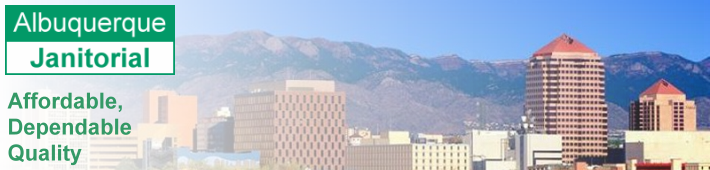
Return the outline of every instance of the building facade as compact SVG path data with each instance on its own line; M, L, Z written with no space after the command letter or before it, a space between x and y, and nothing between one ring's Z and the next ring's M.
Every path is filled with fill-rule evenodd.
M470 154L470 158L472 162L472 170L513 170L517 169L515 164L511 141L513 132L505 131L495 131L473 130L468 130L463 139L463 143L469 146Z
M393 145L371 145L349 146L347 154L347 161L346 170L470 170L470 163L468 145L462 144L397 144Z
M625 145L626 159L648 160L657 161L666 161L672 159L681 159L688 162L710 162L710 148L710 131L625 131Z
M150 90L145 94L144 106L143 123L152 124L169 124L173 125L181 132L176 140L179 147L186 147L194 149L194 135L193 131L195 126L197 123L197 96L184 95L180 95L173 91Z
M425 140L420 143L411 143L410 133L406 131L386 131L379 134L381 135L373 135L368 137L364 137L356 133L350 136L351 139L360 139L364 142L353 145L347 147L345 170L470 170L470 161L469 146L465 144L448 144L435 141L437 140L427 141ZM415 139L422 138L418 134ZM431 134L431 136L441 136Z
M531 111L535 131L547 134L557 134L562 135L563 147L563 161L572 164L575 159L585 157L605 157L607 150L607 106L605 100L605 74L604 65L597 53L587 47L579 41L567 35L562 35L551 42L536 52L530 57L526 77L526 86L525 103L526 109Z
M305 168L316 170L342 170L345 164L345 150L347 143L347 127L345 123L345 109L346 97L344 92L335 91L335 83L331 81L299 80L289 80L276 83L255 84L251 89L251 93L235 96L234 129L234 151L260 151L261 157L260 161L263 166L274 166L288 164L295 164Z
M92 154L90 159L91 165L90 170L115 170L120 163L125 160L133 160L137 159L142 158L142 151L139 139L136 135L129 135L127 136L97 136L91 137L91 142L90 146Z
M563 148L564 150L563 141L564 143L563 136L559 135L545 134L521 134L515 136L515 157L517 169L522 170L532 167L538 167L544 165L561 165L563 162Z
M638 100L631 103L629 111L629 130L664 131L696 131L696 109L695 102L691 100L686 100L686 95L666 80L661 79L646 90L640 95Z

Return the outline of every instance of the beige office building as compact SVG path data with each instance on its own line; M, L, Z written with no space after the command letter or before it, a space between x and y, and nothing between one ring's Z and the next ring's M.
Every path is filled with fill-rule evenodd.
M180 133L176 141L178 146L194 149L193 138L193 131L197 122L197 112L198 114L197 105L198 104L197 97L198 96L180 95L173 91L150 90L146 93L144 107L143 123L154 124L170 124L175 126Z
M90 158L91 165L90 170L115 170L120 163L124 160L132 160L141 158L142 150L140 143L136 135L128 135L126 136L97 136L91 137L91 142L90 146L91 150L91 160Z
M347 154L347 170L469 170L470 164L468 145L462 144L398 144L396 145L371 145L349 146Z
M563 137L559 135L545 134L520 134L515 136L515 157L517 169L522 170L543 165L561 165L563 162Z
M347 147L346 158L346 170L470 170L470 161L469 146L465 144L451 144L437 143L432 141L425 143L411 143L409 132L403 131L387 131L371 138L364 138L361 140L368 141L359 144ZM352 134L351 138L362 138L360 134Z
M696 109L695 102L691 100L686 100L686 95L666 80L661 79L646 90L640 95L638 100L631 103L629 113L629 130L662 131L696 131Z
M665 161L673 159L681 159L688 162L710 162L710 135L710 131L625 131L625 143L624 147L626 155L626 159L648 160L655 161Z
M529 61L529 65L527 69L525 102L526 108L530 110L533 118L535 131L548 134L558 134L563 136L563 161L570 164L576 159L582 157L599 157L606 156L607 148L607 106L605 100L605 76L604 65L597 53L587 47L579 41L567 35L561 35L533 54Z
M511 139L514 133L510 131L497 131L477 130L473 129L467 131L463 139L463 143L468 145L470 149L470 158L473 163L472 166L472 170L516 170L516 162L514 158L515 154L511 147Z
M251 93L235 96L234 129L234 151L260 151L261 155L260 161L263 166L288 165L296 165L315 170L342 170L345 164L345 152L348 129L345 123L345 109L346 97L344 92L335 91L335 83L331 81L303 80L288 80L274 83L255 84L251 89Z

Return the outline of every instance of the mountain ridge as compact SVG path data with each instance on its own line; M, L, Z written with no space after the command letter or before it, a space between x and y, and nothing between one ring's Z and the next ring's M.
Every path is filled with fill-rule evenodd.
M368 91L377 98L367 100L390 100L380 95L402 97L391 100L407 101L412 108L421 107L428 114L412 113L382 108L387 106L374 105L359 97L352 99L354 103L363 103L354 107L354 118L348 119L356 126L414 127L421 122L415 120L411 123L403 122L409 119L396 119L406 114L419 115L411 117L430 117L429 120L438 120L434 116L449 117L458 117L441 121L449 123L458 123L481 116L489 122L504 123L513 123L522 112L522 105L524 90L525 60L501 61L483 61L467 60L455 54L443 55L429 58L407 53L394 48L382 47L375 47L359 42L337 42L319 38L308 39L302 38L265 36L261 33L257 33L258 40L265 50L251 50L252 56L296 58L293 63L270 63L271 67L281 66L282 70L273 72L281 78L313 78L313 73L318 72L318 78L332 79L348 85L349 89L358 93ZM688 91L689 97L710 96L710 94L699 92L709 87L707 69L678 55L655 51L611 55L602 59L607 64L608 88L608 101L617 113L610 114L611 127L618 129L625 128L626 108L629 102L637 97L640 91L658 79L667 77L673 83L692 90ZM442 93L449 95L461 95L466 97L459 99L486 103L488 108L479 108L474 104L461 104L455 108L449 108L442 101L417 101L432 95L408 95L404 92L420 91L420 93L430 93L419 89L414 89L410 86L430 86L445 89ZM279 42L273 39L288 39L280 45L273 45L278 43L263 43L268 41ZM357 112L386 112L376 116ZM442 125L441 129L459 129L461 125L446 127ZM683 82L688 77L699 86ZM626 78L635 80L633 84L627 83ZM275 61L269 59L265 59L259 63ZM247 45L247 47L260 48L256 46ZM496 114L488 114L479 112L491 112ZM426 130L419 127L413 130ZM381 121L391 119L389 123ZM276 46L283 48L272 48Z
M222 35L206 35L184 36L176 38L176 76L115 76L99 84L89 78L68 83L76 83L72 88L102 90L126 101L124 113L137 113L116 115L130 121L137 122L142 109L142 92L149 89L166 89L175 90L182 94L198 96L200 117L210 115L214 109L224 106L233 107L233 95L247 93L250 83L290 79L336 80L336 89L347 92L347 124L352 127L366 127L376 130L407 130L417 132L446 133L463 133L465 121L477 122L479 128L504 129L514 128L523 112L526 61L524 59L503 61L488 61L466 60L455 54L451 54L428 58L387 47L375 47L362 42L332 41L322 38L303 38L287 36L277 36L261 31L248 31ZM678 55L659 52L636 52L612 55L602 58L607 70L607 99L609 106L609 123L611 129L623 129L627 127L627 108L630 101L635 100L642 91L660 78L665 78L698 102L698 125L710 128L710 89L710 67L703 66L709 62L693 62ZM106 88L119 84L123 87Z

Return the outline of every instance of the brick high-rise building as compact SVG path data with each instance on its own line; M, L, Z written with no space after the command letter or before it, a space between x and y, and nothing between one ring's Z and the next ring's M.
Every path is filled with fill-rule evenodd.
M298 80L289 80L273 83L255 84L251 89L251 93L235 96L234 128L234 151L260 151L261 155L260 161L262 165L274 169L282 165L291 166L295 165L315 170L343 170L345 163L345 150L347 143L347 127L345 123L345 109L346 97L344 92L335 91L335 85L333 81Z
M696 109L695 102L691 100L686 100L686 95L670 83L665 80L661 79L646 90L640 95L638 100L631 103L629 113L629 130L665 131L696 131Z
M548 134L557 134L562 136L563 146L563 162L572 163L576 158L602 157L607 155L607 106L605 100L605 74L604 65L597 53L587 47L579 41L567 35L563 34L536 52L530 57L526 78L526 88L525 101L526 109L531 111L535 131Z

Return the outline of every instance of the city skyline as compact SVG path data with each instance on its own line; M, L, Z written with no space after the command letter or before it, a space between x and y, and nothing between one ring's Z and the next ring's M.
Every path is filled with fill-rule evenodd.
M102 72L97 65L90 74L66 74L57 69L47 75L14 75L6 70L5 86L0 90L13 96L2 100L10 104L4 116L10 119L9 134L0 143L11 147L2 164L10 169L161 170L185 169L214 170L608 170L710 170L710 87L710 9L710 1L648 2L639 0L588 2L533 1L447 2L373 1L344 2L318 1L243 1L129 0L117 2L82 0L63 2L44 0L29 2L9 0L9 4L42 3L42 6L6 5L8 18L15 13L12 7L24 7L19 16L50 16L30 18L40 31L27 30L38 37L19 36L17 44L39 44L31 38L50 38L49 34L70 35L55 28L62 18L77 18L76 42L50 41L62 48L82 43L78 60L112 63L123 53L103 53L104 44L145 44L145 64L153 40L141 40L152 35L141 31L143 19L167 49L152 48L152 68L171 65L172 73L160 74ZM95 20L93 32L86 28L90 14L112 23L113 37ZM89 41L99 30L110 38L127 36L119 42ZM166 7L167 14L111 18L117 15L162 12L162 7ZM52 61L75 59L73 53L57 54ZM79 147L71 163L66 151ZM141 10L97 10L102 8L119 9L132 6ZM64 107L65 98L54 94L67 93L70 107ZM51 47L39 47L40 57L47 52ZM43 21L49 21L50 31L43 31ZM10 45L5 50L25 51ZM88 8L84 10L69 10L65 7ZM128 31L127 23L138 30Z

